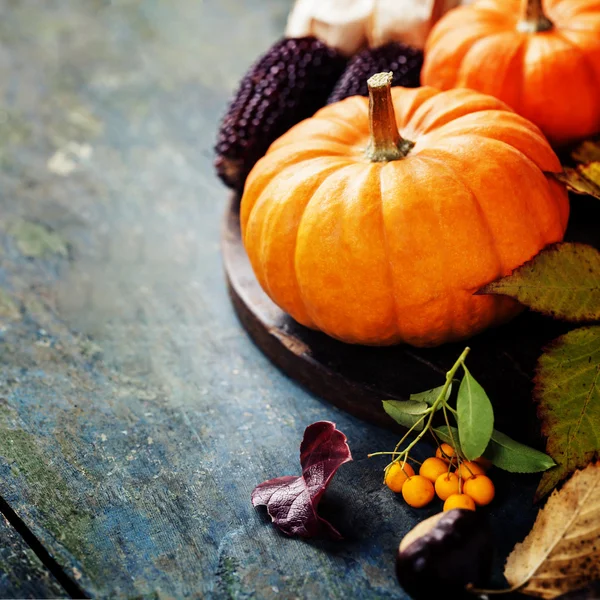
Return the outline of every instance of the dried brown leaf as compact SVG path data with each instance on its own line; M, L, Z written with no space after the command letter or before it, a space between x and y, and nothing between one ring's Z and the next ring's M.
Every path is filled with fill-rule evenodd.
M575 167L565 167L563 173L559 173L554 175L557 179L565 184L568 189L576 193L590 195L600 199L600 138L593 140L587 140L583 142L573 150L571 156L575 163Z
M600 163L591 163L591 165L585 166L580 165L574 168L566 167L563 172L554 174L557 179L566 185L569 190L578 194L589 195L594 197L600 199ZM598 170L597 174L593 173Z
M575 472L560 491L554 491L544 508L539 512L532 530L522 543L517 544L507 559L504 574L511 586L526 594L548 599L555 598L564 593L578 588L600 577L600 464L592 463L582 470Z
M578 145L571 153L572 158L579 163L600 162L600 138L593 140L587 140Z

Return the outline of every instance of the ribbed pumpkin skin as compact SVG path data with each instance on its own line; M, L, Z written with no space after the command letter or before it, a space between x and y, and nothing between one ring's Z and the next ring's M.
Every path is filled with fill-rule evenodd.
M422 83L444 90L459 87L468 87L494 96L505 102L517 112L537 124L553 145L561 145L600 132L600 0L545 0L543 4L545 13L555 26L549 31L534 33L523 33L516 30L520 12L520 0L481 0L475 4L457 8L445 15L436 25L428 38L425 50L425 61L421 77Z
M247 181L241 204L242 238L259 283L275 303L301 323L349 343L384 345L405 342L417 346L432 346L469 337L492 325L506 321L520 311L516 303L505 297L472 295L481 286L512 271L548 244L563 239L569 212L567 192L544 172L560 171L559 161L537 128L494 98L468 90L441 92L432 88L397 88L391 90L400 135L417 143L406 158L386 163L371 163L363 153L369 141L368 99L356 96L325 107L281 136L254 168Z

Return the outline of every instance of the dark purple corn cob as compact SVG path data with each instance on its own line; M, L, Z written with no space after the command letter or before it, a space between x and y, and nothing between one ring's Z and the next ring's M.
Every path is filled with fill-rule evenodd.
M217 156L215 162L216 172L227 186L236 190L241 190L248 174L256 162L262 157L273 142L295 124L311 116L320 108L326 104L328 96L345 68L346 60L342 55L314 37L283 39L275 43L250 69L242 80L238 90L232 100L219 128L215 150Z
M413 88L420 86L420 74L423 63L423 51L397 42L391 42L377 48L364 50L353 57L350 61L345 71L328 99L328 103L333 103L354 95L368 96L367 80L374 74L384 71L393 71L392 86L401 86Z

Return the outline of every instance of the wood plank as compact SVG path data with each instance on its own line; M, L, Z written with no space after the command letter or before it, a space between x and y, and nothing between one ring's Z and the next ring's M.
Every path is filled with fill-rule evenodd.
M7 1L0 4L0 483L3 496L69 575L89 595L108 597L404 598L393 577L394 552L403 533L440 506L423 511L410 509L380 486L382 463L366 460L367 452L393 447L396 435L363 423L306 393L273 368L244 334L229 303L219 255L219 232L227 195L212 171L212 148L217 118L238 78L255 56L281 34L289 4L286 0L112 0ZM338 473L324 507L348 539L340 544L285 539L248 502L253 486L271 476L298 473L298 445L306 425L318 419L333 419L348 436L356 460ZM498 500L489 511L499 538L498 571L507 549L527 532L536 510L530 505L537 478L498 478Z
M6 599L13 598L64 598L68 597L63 589L53 576L7 520L0 514L0 598Z

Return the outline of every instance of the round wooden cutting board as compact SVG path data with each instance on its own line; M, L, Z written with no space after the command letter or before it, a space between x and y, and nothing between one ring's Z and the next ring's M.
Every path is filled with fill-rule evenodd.
M239 198L231 197L222 232L222 250L229 291L236 312L243 326L265 355L290 377L318 396L362 419L387 427L394 427L395 423L383 412L381 400L389 398L407 399L409 395L443 384L447 372L467 344L471 349L468 361L471 372L487 391L494 405L497 427L522 442L537 443L539 434L534 404L531 400L536 362L544 346L573 327L527 311L507 325L487 331L465 343L449 344L436 348L421 349L403 345L382 348L348 345L301 326L280 310L266 295L255 278L241 240L239 221ZM572 196L572 213L566 240L588 243L600 248L600 201L588 197Z

